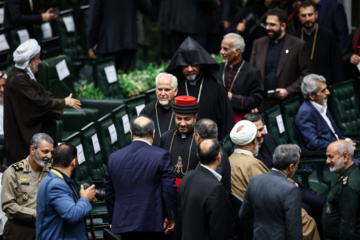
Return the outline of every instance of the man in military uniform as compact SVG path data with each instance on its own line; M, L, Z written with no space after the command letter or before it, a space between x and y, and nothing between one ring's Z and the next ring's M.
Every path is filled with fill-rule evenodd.
M327 158L326 163L330 165L330 171L339 173L340 175L336 184L331 189L326 202L324 209L322 221L323 223L323 231L326 239L360 239L360 177L360 169L354 164L353 159L354 152L352 144L350 142L343 140L333 142L329 145L326 152Z
M48 174L48 164L52 156L53 146L53 139L48 135L44 133L37 133L32 138L30 144L30 155L25 159L13 164L4 172L2 180L2 193L1 200L2 208L8 218L8 220L5 225L3 235L4 239L24 240L35 239L36 207L36 198L39 186L44 177Z

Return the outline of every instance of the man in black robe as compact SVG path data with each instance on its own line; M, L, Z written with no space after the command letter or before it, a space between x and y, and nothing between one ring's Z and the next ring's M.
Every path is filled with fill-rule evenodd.
M31 139L34 134L41 132L48 134L55 140L54 144L56 147L56 120L61 118L64 110L65 106L71 107L75 109L80 109L81 104L79 100L73 98L71 93L66 99L55 99L50 92L46 91L40 82L36 79L34 75L37 71L40 63L40 47L35 39L29 39L20 45L13 53L15 66L11 71L6 82L4 93L4 131L5 145L7 156L7 162L8 166L13 163L20 161L28 156L29 144Z
M176 76L178 80L178 94L183 95L192 96L196 98L199 105L198 115L199 119L204 118L208 118L216 122L219 128L219 133L218 138L221 139L230 132L235 123L231 106L224 89L217 82L217 77L219 66L204 49L195 41L189 37L181 44L181 45L173 57L166 70L168 72Z
M174 113L176 128L170 130L164 133L161 138L160 147L170 152L172 160L172 162L175 167L173 172L175 176L176 180L175 180L178 187L179 188L182 179L187 172L191 170L195 169L199 162L196 155L197 146L196 144L195 137L194 128L198 114L197 113L199 104L196 102L196 98L189 96L176 96L172 106Z
M223 58L223 63L220 64L220 69L218 79L219 83L223 86L227 93L230 102L234 112L235 122L242 120L243 116L253 110L256 111L262 100L261 77L259 70L252 65L248 63L241 57L245 49L245 40L238 34L230 33L225 35L222 41L220 52Z
M159 73L156 78L156 91L157 99L147 104L141 112L140 115L144 115L152 119L155 125L155 135L153 143L154 146L160 146L160 141L162 134L171 129L175 127L174 115L172 109L172 105L174 98L177 94L178 90L177 85L177 78L171 74L165 73Z
M300 4L298 17L303 26L303 27L293 34L306 42L311 62L311 66L314 73L324 76L330 85L344 80L344 73L339 49L334 34L326 28L319 25L316 21L318 14L315 5L309 1L305 1Z

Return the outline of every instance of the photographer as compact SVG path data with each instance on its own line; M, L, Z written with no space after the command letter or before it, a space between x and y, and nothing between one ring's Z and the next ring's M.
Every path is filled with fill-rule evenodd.
M98 201L95 197L95 185L90 186L85 190L83 185L81 185L80 198L72 185L71 180L75 176L77 165L77 150L72 144L62 144L55 149L53 155L53 168L44 179L39 188L37 199L37 218L36 239L46 240L47 239L88 239L84 217L92 210L91 203Z

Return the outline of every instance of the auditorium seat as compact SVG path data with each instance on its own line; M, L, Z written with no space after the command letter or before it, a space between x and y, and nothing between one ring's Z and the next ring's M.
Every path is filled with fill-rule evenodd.
M119 135L115 125L112 118L112 115L113 114L109 113L97 120L97 128L98 136L101 148L103 155L103 162L106 164L109 157L111 153L121 148L120 141L124 141L125 135ZM113 131L114 129L115 128L115 131L117 140L115 142L115 136L113 132L111 136L111 131Z
M351 138L355 140L360 140L360 118L359 107L357 103L353 85L353 80L349 80L335 84L329 87L330 92L329 99L329 107L336 123L339 128L344 136Z
M125 103L112 111L112 117L115 127L117 131L118 140L120 144L121 149L122 148L130 144L131 142L130 125L130 119L125 107Z
M101 91L104 94L105 98L114 99L123 99L122 89L121 88L118 79L117 73L115 67L115 59L114 57L110 57L108 58L104 58L93 61L93 77L95 84Z
M86 159L86 163L89 168L89 171L92 179L102 181L104 177L106 169L106 161L104 161L104 156L99 142L104 140L97 133L96 128L94 122L92 122L81 129L80 134L81 141L83 145L84 154Z
M130 121L138 116L145 105L146 105L145 96L144 94L132 98L130 99L126 99L125 102L126 108L126 112L128 113Z
M253 220L247 221L241 221L239 218L239 213L243 200L238 196L234 193L231 193L230 197L230 201L232 208L232 214L235 221L235 227L236 239L249 240L253 239Z

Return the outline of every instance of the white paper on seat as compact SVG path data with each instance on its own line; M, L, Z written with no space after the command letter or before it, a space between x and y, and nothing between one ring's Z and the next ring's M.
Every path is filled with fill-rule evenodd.
M268 131L266 125L264 125L264 129L267 135Z
M70 75L70 73L66 63L65 59L56 64L56 68L59 79L61 81L66 78L66 77Z
M67 32L75 32L75 26L74 21L72 16L66 16L68 17L63 17L63 21L65 25Z
M127 134L130 130L130 124L128 114L127 114L123 116L122 119L124 129L124 133Z
M118 139L117 136L116 129L114 124L113 124L108 127L108 128L111 140L111 144L115 143Z
M108 83L110 84L116 82L118 80L115 67L114 65L110 65L112 66L108 66L104 68L104 69Z
M9 45L6 39L4 34L1 34L0 37L0 51L4 51L10 49Z
M43 36L43 39L47 39L53 37L52 29L50 23L48 22L41 24L41 28Z
M76 147L77 151L78 162L80 166L84 161L85 163L85 158L83 150L83 147L81 143L80 145L79 145Z
M18 30L17 33L19 37L20 41L20 43L23 43L24 42L30 38L29 35L28 31L25 29L21 30Z
M138 116L139 116L142 110L145 106L145 104L143 104L136 106L137 117Z
M285 132L285 130L283 122L282 116L281 114L277 116L276 115L276 119L279 131L280 134L284 132Z
M4 8L0 8L0 24L3 24L4 20Z
M100 146L97 134L94 134L92 137L92 142L94 150L94 154L98 153L101 149Z
M360 63L356 65L358 66L357 67L360 72Z

